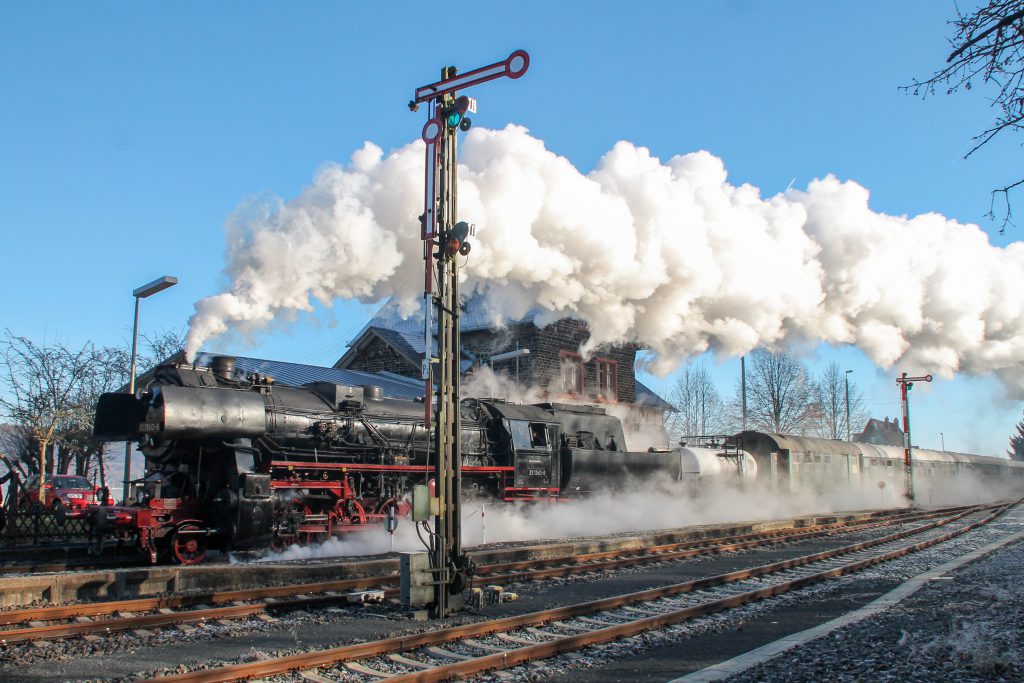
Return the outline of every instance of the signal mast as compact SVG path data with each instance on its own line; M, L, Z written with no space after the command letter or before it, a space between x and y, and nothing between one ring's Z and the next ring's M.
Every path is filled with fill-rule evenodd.
M427 121L422 130L422 138L426 146L424 210L420 217L425 267L424 290L424 330L425 346L422 374L424 385L425 425L433 425L434 477L435 490L431 494L431 511L434 515L434 530L430 542L430 564L434 588L431 616L442 619L462 607L462 593L468 585L471 564L462 550L460 506L461 493L460 338L459 324L458 257L468 255L471 248L468 238L475 235L475 226L457 218L457 139L459 131L468 131L472 124L467 114L476 112L476 100L456 92L501 77L518 79L528 70L530 59L524 50L516 50L505 60L459 75L454 66L442 67L440 81L418 88L408 106L414 113L422 103L427 105Z
M914 499L913 475L911 453L911 438L909 418L909 400L908 391L913 388L913 383L918 381L925 382L932 382L932 375L909 377L905 371L895 382L900 386L904 439L905 496L912 507Z

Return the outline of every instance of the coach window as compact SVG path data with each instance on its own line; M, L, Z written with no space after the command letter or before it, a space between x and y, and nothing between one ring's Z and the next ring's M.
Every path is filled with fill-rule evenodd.
M560 358L562 385L562 389L565 393L572 394L582 394L583 369L581 357L576 353L565 351L560 351Z
M617 362L606 359L596 359L598 385L597 390L598 397L609 402L617 402Z

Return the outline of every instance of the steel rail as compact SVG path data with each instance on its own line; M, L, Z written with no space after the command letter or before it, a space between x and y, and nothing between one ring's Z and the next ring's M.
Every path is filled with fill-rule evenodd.
M556 566L548 568L536 568L536 564L545 564L536 560L505 564L485 565L478 567L478 578L488 582L506 582L538 579L608 570L652 562L684 559L692 557L731 552L764 546L779 542L790 542L846 533L852 533L896 524L937 518L951 513L931 513L915 514L879 522L873 521L841 528L833 528L826 524L822 531L811 527L797 531L790 529L788 534L773 534L766 538L759 534L751 534L734 537L740 540L749 536L752 540L743 540L727 543L704 544L679 550L659 550L673 545L655 547L646 552L635 554L630 551L612 551L576 556L567 560L574 564ZM970 510L992 509L996 506L979 507L974 505ZM525 571L496 573L501 570L521 569ZM958 511L968 508L959 506ZM551 565L559 560L551 560Z
M0 576L12 574L31 574L86 570L132 568L139 566L148 566L148 561L136 555L127 555L122 557L76 558L70 558L64 561L52 560L29 564L15 564L4 562L2 558L5 554L11 554L8 550L0 548ZM876 520L889 519L905 511L891 510L873 514ZM861 519L832 523L836 525L863 523L869 520ZM821 523L800 528L809 529L821 526ZM789 531L798 527L791 527L780 531ZM681 543L698 543L701 541L689 541ZM957 509L951 507L942 509L950 510ZM767 531L758 533L773 533Z
M494 669L505 669L526 662L549 658L567 652L635 635L743 605L747 603L783 594L818 582L852 573L868 567L895 559L951 539L991 521L1004 513L1008 507L979 521L943 535L873 557L770 586L693 606L602 628L575 635L560 637L555 640L510 649L506 652L492 654L407 674L398 674L387 678L395 683L415 682L430 683L475 674Z
M219 619L247 617L262 613L266 610L266 604L256 604L215 608L204 610L195 610L166 614L159 613L101 621L79 622L68 624L60 624L7 631L0 633L0 645L5 646L27 641L40 640L48 640L96 632L114 632L159 625L196 623L214 621Z
M336 581L289 585L190 595L176 595L102 602L0 611L0 625L9 625L35 621L43 621L79 617L90 617L106 615L118 612L137 612L179 608L200 605L218 605L249 600L264 600L270 598L291 597L305 593L325 593L348 590L356 590L376 587L385 582L396 583L396 577L373 577L346 579ZM0 638L10 631L0 630Z
M292 599L177 612L114 618L68 624L34 625L24 628L0 630L0 647L31 641L54 640L88 634L102 634L142 628L245 618L269 612L280 612L345 603L347 598L336 591L377 587L395 584L395 577L372 577L318 583L224 592L199 596L178 596L12 611L1 613L12 624L82 616L97 616L120 612L130 612L278 597L288 597ZM483 577L489 582L522 581L610 570L649 562L681 559L704 554L725 552L783 541L799 540L848 531L852 529L830 529L810 532L801 528L800 533L730 544L718 544L680 551L603 559L590 564L573 564L501 574L493 573L501 564L484 565L493 572ZM903 522L908 518L933 518L942 515L932 512L891 519L883 523L852 525L854 530ZM395 597L399 591L394 588L384 588L385 597ZM558 560L542 559L532 563L546 565ZM311 593L327 593L305 597L292 597ZM603 552L593 554L602 557L613 553ZM576 560L587 556L560 559Z
M410 635L263 660L146 679L166 683L200 682L210 683L283 674L296 670L308 670L378 656L414 650L422 647L439 645L467 638L471 638L588 615L637 603L641 603L765 575L844 555L910 537L959 520L975 512L968 510L929 524L871 540L757 567L604 599L494 620ZM926 547L964 533L997 517L1013 504L1000 508L993 514L962 529L919 543L909 548ZM512 664L527 661L529 657L511 663L509 655L520 650L465 661L465 666L474 660L484 663L478 671L499 667L502 661ZM430 675L432 670L413 673L403 680L442 680L422 677ZM645 622L655 629L669 613L650 618ZM437 669L451 676L466 673L447 668L455 665L446 665ZM850 564L867 566L884 560L870 558ZM810 582L806 577L793 581L794 587L800 587ZM702 607L697 606L678 611L696 615ZM764 597L774 594L771 587L750 593L764 593ZM551 643L540 643L537 651L530 650L531 654L540 652ZM894 557L913 551L901 548ZM978 511L991 509L991 506L977 506ZM823 572L836 575L837 568ZM574 646L553 653L582 647ZM736 599L727 597L722 603Z
M763 545L770 541L792 542L832 534L845 533L940 516L965 508L957 507L929 513L918 512L875 519L817 525L658 545L643 549L607 551L577 555L478 565L479 578L491 583L498 581L526 580L606 570L648 562L680 559L713 553L727 552ZM49 621L79 617L98 617L120 612L132 613L206 605L216 605L274 598L288 598L300 595L377 588L394 585L398 579L393 576L379 576L189 595L167 596L0 611L0 625L8 626L36 621ZM321 598L302 598L275 602L269 605L270 609L279 611L323 603L337 603L338 596L326 596ZM0 639L15 630L0 630ZM16 634L19 640L30 640L32 636ZM121 630L105 623L104 629ZM59 631L47 631L40 634L55 634Z

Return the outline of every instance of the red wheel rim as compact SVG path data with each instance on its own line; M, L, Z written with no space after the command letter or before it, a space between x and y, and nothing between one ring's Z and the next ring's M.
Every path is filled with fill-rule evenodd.
M335 505L334 512L340 523L345 524L366 524L366 513L364 507L356 500L351 499L346 501L340 499Z
M172 543L172 548L175 558L183 565L193 565L202 562L205 556L205 538L197 534L187 532L196 532L200 529L193 525L188 525L179 529L175 534Z

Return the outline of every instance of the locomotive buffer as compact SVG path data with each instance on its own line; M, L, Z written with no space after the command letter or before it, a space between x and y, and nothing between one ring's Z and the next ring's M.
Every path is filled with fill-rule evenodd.
M461 545L460 351L458 275L460 258L469 254L470 245L467 239L475 234L475 227L457 218L457 136L472 126L467 114L476 112L476 101L466 96L457 96L457 91L501 77L520 78L529 67L529 55L520 49L505 60L459 75L455 67L443 67L439 81L417 89L409 108L416 112L421 104L427 105L427 121L422 130L422 138L426 145L424 211L420 218L425 262L424 296L425 350L422 372L424 383L425 424L433 424L434 492L430 494L430 510L434 515L434 528L430 538L430 570L434 590L431 617L443 618L463 607L463 597L472 569ZM436 315L436 345L433 319Z

